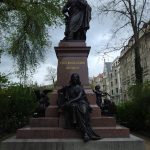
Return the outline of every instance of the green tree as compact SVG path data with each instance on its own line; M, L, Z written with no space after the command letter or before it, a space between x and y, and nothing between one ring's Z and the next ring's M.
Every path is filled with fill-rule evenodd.
M4 88L0 88L0 128L1 132L15 131L18 128L22 127L28 123L30 117L32 116L35 109L37 105L34 89L30 86L27 86L19 84L9 84L8 86Z
M143 81L142 74L142 70L140 56L140 51L139 42L141 29L145 23L146 22L150 19L148 12L150 9L150 4L148 0L106 0L108 1L102 0L99 5L98 8L99 15L105 14L106 15L113 15L114 18L116 23L115 25L116 25L114 32L113 37L119 38L118 33L120 33L124 35L125 36L130 30L131 32L130 37L127 37L127 39L122 40L122 45L121 49L124 47L127 42L127 40L131 39L133 42L135 57L135 69L136 83L142 83ZM109 47L107 44L107 49L111 50L110 51L118 49L116 46L112 47Z
M143 130L150 131L150 82L147 82L142 85L135 85L130 87L128 91L129 91L129 101L125 101L124 103L120 103L117 107L117 118L120 123L128 127L133 130ZM150 133L149 131L148 133Z
M50 44L48 32L48 27L59 25L61 22L62 17L61 12L61 5L62 7L63 0L0 0L0 32L2 36L0 38L1 38L0 43L0 56L4 53L8 54L14 58L15 59L18 65L20 75L25 75L27 71L30 68L34 68L37 66L38 62L44 59L44 55L46 51L46 46L50 46Z
M4 84L8 82L8 77L5 75L0 73L0 84Z

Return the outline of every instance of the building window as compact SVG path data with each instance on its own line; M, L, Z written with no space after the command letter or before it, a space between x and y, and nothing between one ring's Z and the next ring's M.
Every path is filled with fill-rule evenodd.
M147 62L146 57L143 61L143 68L146 69L147 67Z
M124 99L125 101L127 97L125 93L124 95Z
M117 74L117 70L115 70L115 77Z
M111 93L112 93L113 96L113 89Z
M112 78L112 72L111 74L111 80Z
M116 85L118 82L118 80L116 78L115 81Z
M118 88L116 88L116 93L118 93Z
M113 87L113 82L111 82L111 87Z

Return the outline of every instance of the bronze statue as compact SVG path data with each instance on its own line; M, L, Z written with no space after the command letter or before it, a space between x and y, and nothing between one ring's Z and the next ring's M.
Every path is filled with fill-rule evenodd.
M89 28L89 23L91 19L91 8L88 4L86 0L68 0L64 7L63 6L63 11L62 11L65 17L65 21L66 25L65 34L64 40L86 40L86 33Z
M106 92L104 92L100 90L100 86L98 85L96 85L95 88L96 89L92 91L96 94L96 104L100 107L101 111L101 113L102 115L111 116L115 114L116 112L116 107L115 103L110 100L111 99L111 95L110 95ZM103 99L103 103L102 101L102 97L106 97ZM107 94L108 95L110 99L107 98Z
M50 103L49 104L49 99L47 95L50 91L51 93L51 90L43 90L41 93L40 90L36 90L35 93L37 100L37 107L33 115L33 117L45 117L45 111L47 107L48 107Z
M92 91L96 94L96 103L100 108L101 110L102 108L102 97L107 95L109 93L104 92L100 90L100 86L98 85L96 85L95 88L96 89Z
M84 89L82 88L79 76L77 73L75 73L71 75L70 85L58 90L58 104L59 108L63 109L66 122L65 128L73 128L78 129L81 131L84 141L86 142L92 139L95 140L100 139L100 136L96 135L98 134L95 134L90 125L90 118L89 116L92 110L87 99Z

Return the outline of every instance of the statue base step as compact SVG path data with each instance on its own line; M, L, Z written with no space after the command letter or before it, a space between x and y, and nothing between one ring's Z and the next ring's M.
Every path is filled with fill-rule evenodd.
M64 118L63 111L59 112L57 104L57 98L58 96L56 92L52 92L50 100L51 100L51 104L46 110L45 117L41 118L31 118L30 121L30 127L17 130L16 138L21 139L66 139L81 138L81 133L76 129L65 129L63 128L65 123ZM101 116L101 112L100 108L96 105L96 99L95 95L90 91L92 90L87 90L86 93L87 93L88 101L89 101L93 111L90 115L91 119L91 125L96 134L100 135L103 138L128 138L129 136L129 129L127 128L116 126L116 121L114 117L105 117Z
M84 141L80 139L17 139L14 137L11 138L1 142L0 145L0 150L94 150L92 149L97 150L145 150L144 140L143 142L143 140L132 135L129 136L131 137L125 138L104 138L100 140L94 141L90 141L86 143L82 142Z
M88 100L91 106L92 105L96 105L96 98L95 93L92 93L94 92L90 89L85 89L86 95ZM58 96L57 91L55 91L49 96L50 98L50 105L52 106L56 106L57 104L57 100Z
M60 122L59 118L55 117L48 117L42 118L43 117L39 118L31 118L30 121L30 127L59 127ZM116 119L115 121L114 117L93 117L95 118L91 118L91 123L92 127L115 127L116 125Z
M63 139L79 138L83 138L81 136L81 133L76 129L65 129L58 127L32 127L25 127L27 128L18 129L17 132L17 138L22 139L58 139L56 138ZM93 127L93 129L95 132L95 133L99 135L103 138L113 138L122 137L126 138L129 137L129 129L124 127L117 126L115 127Z
M48 117L58 117L59 115L58 106L54 105L53 106L49 106L46 110L45 116ZM101 116L101 112L99 107L96 105L91 105L92 109L92 113L90 114L92 118L93 117L100 117Z

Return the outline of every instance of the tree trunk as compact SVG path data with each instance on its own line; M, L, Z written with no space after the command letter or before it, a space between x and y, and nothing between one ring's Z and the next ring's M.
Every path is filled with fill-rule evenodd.
M134 52L135 54L135 70L136 84L144 83L143 82L143 70L141 65L140 50L138 41L135 40Z
M54 78L52 78L53 84L54 86L55 80L54 82Z

